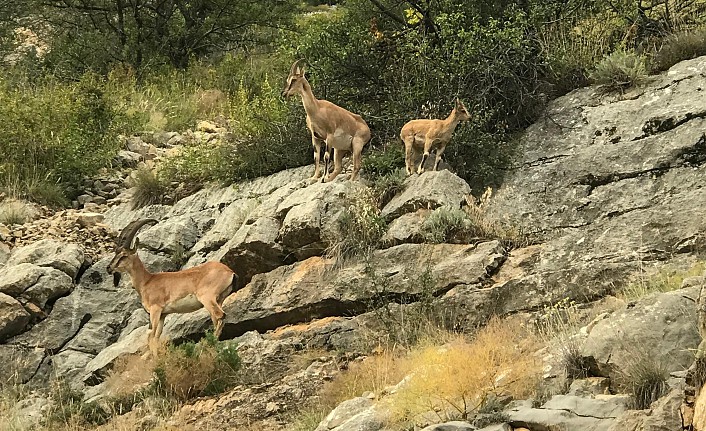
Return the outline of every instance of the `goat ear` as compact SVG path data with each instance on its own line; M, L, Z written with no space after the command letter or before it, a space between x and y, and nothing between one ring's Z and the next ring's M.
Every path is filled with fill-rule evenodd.
M133 245L129 251L132 254L136 253L137 249L139 245L139 239L135 237Z

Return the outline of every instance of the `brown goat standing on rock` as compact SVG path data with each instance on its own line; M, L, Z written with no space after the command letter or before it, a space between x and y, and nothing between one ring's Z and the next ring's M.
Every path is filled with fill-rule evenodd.
M433 171L436 171L446 146L450 141L453 133L459 122L469 120L471 117L466 108L460 100L456 98L455 106L449 116L445 119L422 119L412 120L405 124L401 130L400 137L404 144L405 148L405 157L406 171L409 176L413 173L415 151L423 148L423 154L421 162L417 170L418 175L424 172L424 165L432 147L436 147L436 158Z
M319 100L313 95L311 87L305 76L305 69L297 64L302 60L298 60L292 66L282 96L286 98L300 93L306 114L306 124L311 133L314 150L315 171L312 179L317 180L320 175L320 148L325 142L325 172L323 181L333 181L341 171L344 152L352 152L353 170L350 180L356 180L361 164L361 156L363 148L371 139L370 130L365 121L358 115L325 100ZM333 148L334 154L334 170L327 178L329 162L329 148Z
M150 273L137 255L138 240L134 238L140 228L148 224L155 224L158 220L150 219L143 219L128 224L121 233L117 241L115 255L107 267L107 272L114 275L114 285L118 285L121 273L128 273L145 309L149 313L151 330L148 337L148 345L156 357L156 342L160 339L166 314L193 312L204 306L210 315L214 326L214 334L218 339L223 327L223 319L225 314L221 307L224 300L231 292L238 279L237 275L227 266L219 262L207 262L191 268L175 272Z

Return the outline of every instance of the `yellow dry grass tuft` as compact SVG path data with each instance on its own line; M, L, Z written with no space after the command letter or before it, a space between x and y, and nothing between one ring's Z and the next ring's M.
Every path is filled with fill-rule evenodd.
M514 321L494 319L470 341L460 336L455 340L441 347L432 345L420 348L410 354L407 366L410 371L409 378L388 401L394 413L396 422L412 422L425 415L434 414L441 420L460 418L466 419L492 397L504 397L523 398L531 395L536 388L541 374L540 362L532 355L537 345L535 338Z

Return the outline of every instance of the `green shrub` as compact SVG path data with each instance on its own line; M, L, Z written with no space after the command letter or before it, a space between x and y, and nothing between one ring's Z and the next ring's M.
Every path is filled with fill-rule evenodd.
M663 43L661 47L654 55L650 63L650 67L653 72L657 72L664 71L681 61L695 58L701 56L706 55L706 27L669 36Z
M218 394L234 386L238 381L241 362L234 343L226 341L222 342L218 341L212 333L208 333L199 343L189 342L176 346L169 346L166 351L159 357L155 372L159 388L168 395L181 400L186 400L194 397Z
M68 84L49 79L35 83L9 83L0 78L0 116L3 120L0 124L0 150L4 157L0 164L0 184L12 195L40 200L49 203L67 203L56 185L65 193L72 194L84 178L97 172L99 168L109 165L119 148L118 134L125 126L127 119L119 112L115 110L105 97L102 80L94 75L86 74L80 82Z
M591 79L596 83L611 89L624 89L635 85L646 77L646 73L645 58L635 53L620 50L612 53L597 64L591 75Z
M460 242L467 241L472 229L471 222L465 211L459 208L445 207L441 207L434 210L424 222L423 229L427 241L431 243Z

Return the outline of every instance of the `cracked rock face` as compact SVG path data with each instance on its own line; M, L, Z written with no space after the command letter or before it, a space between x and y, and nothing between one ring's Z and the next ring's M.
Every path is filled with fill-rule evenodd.
M523 141L524 149L523 157L496 194L492 209L494 216L524 230L538 233L545 241L533 273L542 283L528 279L516 282L542 292L545 286L562 285L575 298L589 298L601 296L646 264L673 259L680 254L702 250L706 247L706 218L698 216L706 205L706 97L696 96L706 89L706 56L677 64L667 73L654 78L654 82L622 95L606 95L594 87L579 89L550 103L545 116L529 128Z

